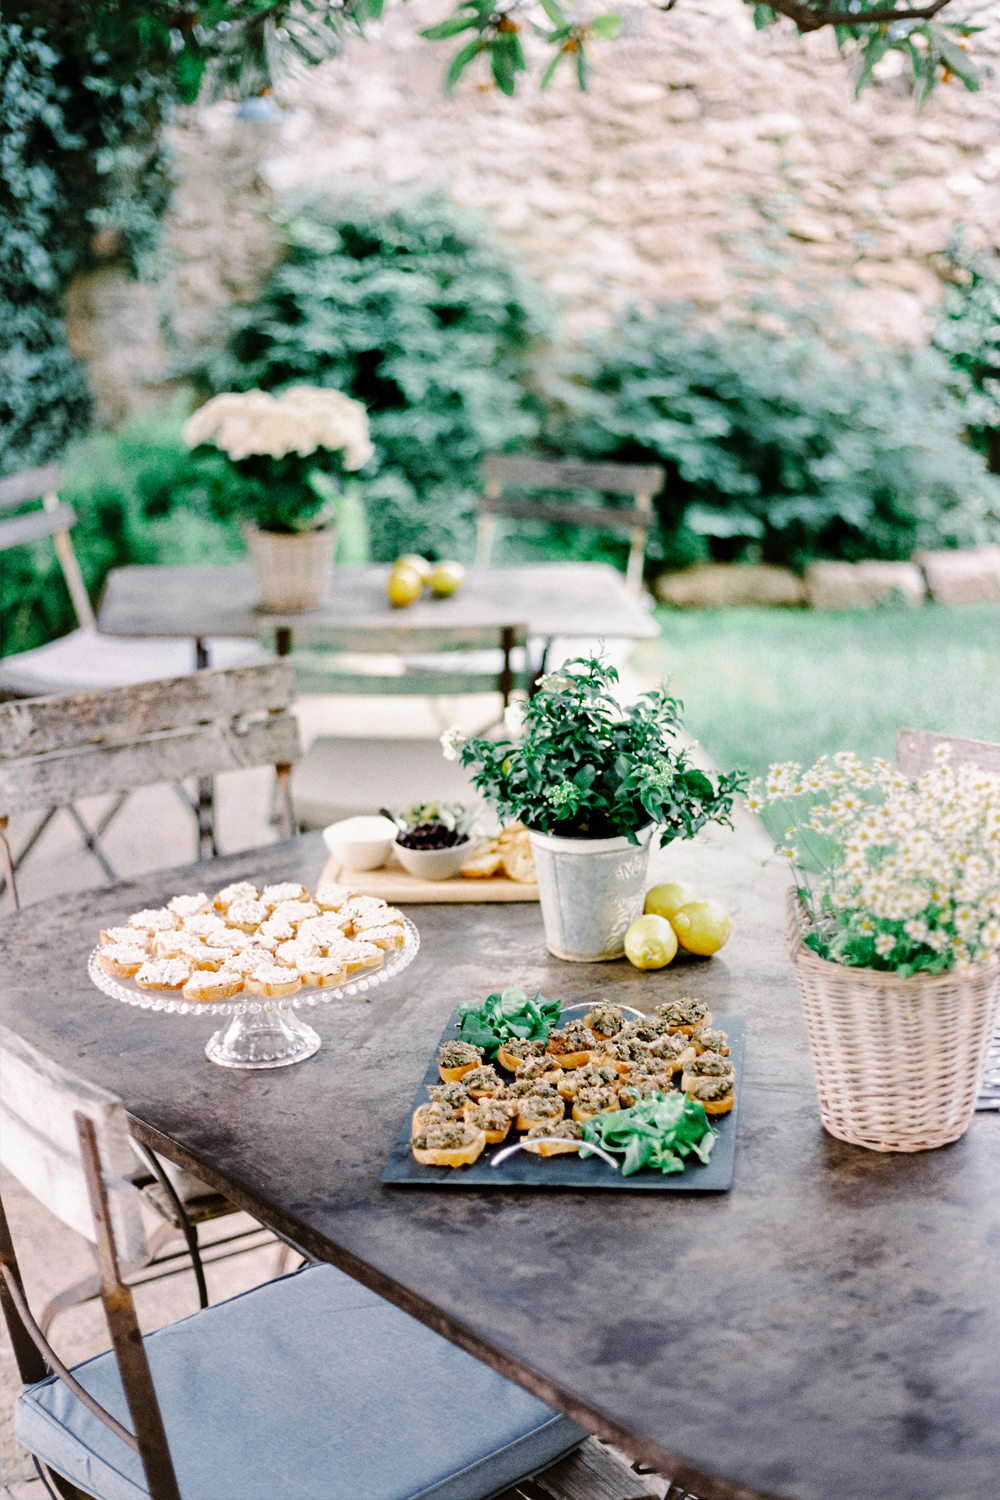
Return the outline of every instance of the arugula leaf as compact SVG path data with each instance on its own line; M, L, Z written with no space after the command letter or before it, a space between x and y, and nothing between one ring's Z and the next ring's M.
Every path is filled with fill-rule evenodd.
M547 1000L539 989L532 998L519 986L509 986L500 993L490 994L482 1004L473 1001L461 1002L458 1007L460 1018L460 1039L485 1048L487 1057L494 1057L500 1045L509 1039L545 1040L558 1023L562 1002L558 999Z
M703 1105L680 1093L658 1094L627 1109L600 1115L586 1122L583 1130L584 1142L590 1141L606 1150L625 1152L621 1175L630 1176L645 1167L668 1174L684 1171L686 1156L693 1154L706 1165L718 1134L709 1124ZM589 1155L584 1144L580 1152L581 1158Z

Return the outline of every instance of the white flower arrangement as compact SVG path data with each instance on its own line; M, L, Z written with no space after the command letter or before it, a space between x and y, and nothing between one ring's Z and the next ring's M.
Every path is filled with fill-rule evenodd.
M363 404L336 390L302 386L290 388L277 397L261 390L222 394L211 399L188 419L182 432L185 443L190 448L212 442L234 462L253 456L266 455L278 460L293 452L303 457L319 449L342 453L345 470L359 470L375 452L369 437L368 415Z
M779 851L789 859L814 923L806 944L823 957L845 965L893 971L905 976L917 972L936 973L988 964L1000 956L1000 776L967 764L952 768L947 745L935 751L936 766L913 782L881 759L865 766L849 751L821 758L805 773L795 762L772 765L766 778L749 784L748 809L809 798L808 808L787 830ZM822 872L813 891L809 891L801 864L800 847Z

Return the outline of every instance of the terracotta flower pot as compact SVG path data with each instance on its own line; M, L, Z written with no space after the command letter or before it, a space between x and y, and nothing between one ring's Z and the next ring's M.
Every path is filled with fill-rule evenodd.
M247 521L241 529L251 560L260 592L260 609L274 613L299 613L317 608L328 595L332 579L337 536L336 525L297 534L285 534L266 531Z

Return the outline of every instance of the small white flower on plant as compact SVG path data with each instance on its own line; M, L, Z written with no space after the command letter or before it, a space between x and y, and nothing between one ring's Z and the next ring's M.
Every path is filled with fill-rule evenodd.
M466 741L466 737L460 728L453 726L444 732L440 738L440 743L442 747L444 758L453 762L459 758L460 748Z
M874 945L876 954L880 957L886 957L892 952L896 945L896 940L895 936L889 933L880 933L876 938Z
M792 863L797 863L799 856L799 851L795 845L789 844L782 847L779 852Z
M503 718L505 726L512 735L519 735L523 724L525 712L525 706L523 702L516 700L509 703L504 711Z
M939 744L933 752L933 759L939 765L945 765L950 760L952 752L951 746L947 744Z
M550 692L558 692L570 685L569 680L557 672L550 672L542 675L537 681L538 690Z
M765 804L758 792L754 791L747 796L745 804L746 808L749 812L756 813L762 810Z

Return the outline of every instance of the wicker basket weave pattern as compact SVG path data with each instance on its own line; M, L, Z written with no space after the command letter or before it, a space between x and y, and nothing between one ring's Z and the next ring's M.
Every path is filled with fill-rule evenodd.
M872 1150L906 1152L931 1149L960 1139L973 1115L1000 1000L1000 962L963 974L902 978L892 974L842 966L820 958L802 944L808 930L808 916L795 889L789 891L787 940L806 1015L823 1127L838 1138Z
M242 529L261 594L261 608L266 611L285 613L301 612L316 608L327 596L331 584L336 543L336 526L288 536L263 530L246 523Z

